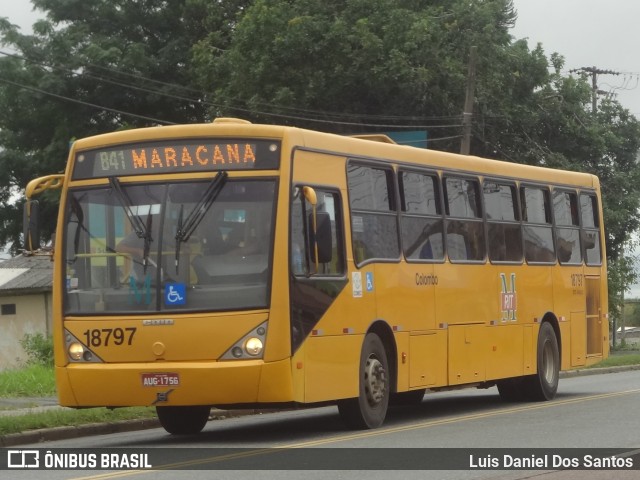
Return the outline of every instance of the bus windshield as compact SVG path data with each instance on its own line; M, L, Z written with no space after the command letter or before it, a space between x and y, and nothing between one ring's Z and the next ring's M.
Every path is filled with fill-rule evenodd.
M65 314L79 315L103 312L110 314L174 311L216 311L267 308L273 236L274 201L276 185L275 179L230 179L220 173L212 180L147 183L122 183L113 178L107 186L70 189L65 212L64 259L66 282L64 297Z

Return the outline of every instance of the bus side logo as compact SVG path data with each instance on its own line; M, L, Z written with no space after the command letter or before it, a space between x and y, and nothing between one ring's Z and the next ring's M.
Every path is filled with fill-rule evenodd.
M511 321L517 321L516 313L517 309L516 277L515 273L510 273L510 282L508 282L506 274L500 272L501 286L502 290L500 298L502 317L502 322Z

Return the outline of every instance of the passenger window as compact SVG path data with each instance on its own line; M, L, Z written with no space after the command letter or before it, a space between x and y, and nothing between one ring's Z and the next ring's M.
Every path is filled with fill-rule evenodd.
M582 254L580 241L579 218L578 211L577 194L573 192L556 189L554 191L553 198L555 221L557 256L561 264L580 264L582 261Z
M577 199L576 193L559 190L554 190L554 210L556 225L567 226L579 226Z
M500 184L486 180L483 185L483 190L487 219L494 221L515 221L519 219L516 210L516 201L515 186Z
M582 222L582 226L586 228L599 228L599 223L597 201L596 197L592 195L584 194L580 194L580 205Z
M401 227L404 254L407 260L444 260L444 240L443 221L441 212L438 177L434 174L429 175L424 173L401 171L399 177L402 208Z
M476 262L483 261L485 257L485 240L482 216L479 184L478 180L474 179L451 177L446 177L444 181L444 192L447 218L446 237L446 246L449 259L454 262L463 262L467 261Z
M580 207L582 223L581 235L584 252L584 257L587 265L601 265L602 261L600 245L599 217L597 199L595 195L585 194L580 194Z
M477 180L472 180L450 177L445 180L447 215L452 217L465 218L481 218L479 189Z
M402 187L401 191L402 195L402 211L409 214L432 215L440 215L441 211L440 207L439 192L437 176L413 172L401 172L400 179Z
M502 184L486 180L483 185L483 192L488 228L488 249L489 257L492 262L521 262L523 258L522 232L517 207L516 187L512 184Z
M395 192L393 171L389 168L379 168L350 163L347 170L349 198L351 210L352 236L354 256L356 263L360 264L369 259L398 259L400 252L398 233L398 227L395 202Z
M549 195L548 190L544 188L532 187L521 187L521 201L524 219L523 232L525 255L526 262L539 263L555 263L556 259L551 220L551 213Z

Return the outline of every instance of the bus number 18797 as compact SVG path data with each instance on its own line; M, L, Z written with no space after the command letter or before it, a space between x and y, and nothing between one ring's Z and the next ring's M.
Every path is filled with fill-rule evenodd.
M134 327L128 327L126 328L117 328L89 329L82 333L86 340L86 345L93 347L109 346L111 344L118 346L124 345L126 342L126 345L131 346L135 333L137 329Z

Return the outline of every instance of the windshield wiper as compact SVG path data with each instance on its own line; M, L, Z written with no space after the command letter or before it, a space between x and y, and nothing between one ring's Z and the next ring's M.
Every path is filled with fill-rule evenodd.
M143 253L143 273L146 274L147 265L150 261L152 263L149 257L150 245L152 241L151 233L152 221L152 215L150 211L147 217L147 221L145 227L145 233L143 237L144 238ZM154 266L158 266L154 264Z
M184 205L181 205L180 215L178 221L177 231L175 237L176 241L175 262L176 274L178 274L179 266L180 249L183 242L187 242L204 217L222 189L228 176L227 172L221 170L210 182L200 200L183 221L183 217Z
M127 217L133 228L135 233L138 238L144 239L143 254L143 260L144 274L146 270L149 259L148 258L150 247L152 241L151 232L152 216L150 211L148 215L146 225L142 220L139 215L134 214L132 208L132 202L122 188L119 180L115 177L110 177L109 182L113 191L115 192L124 210Z

